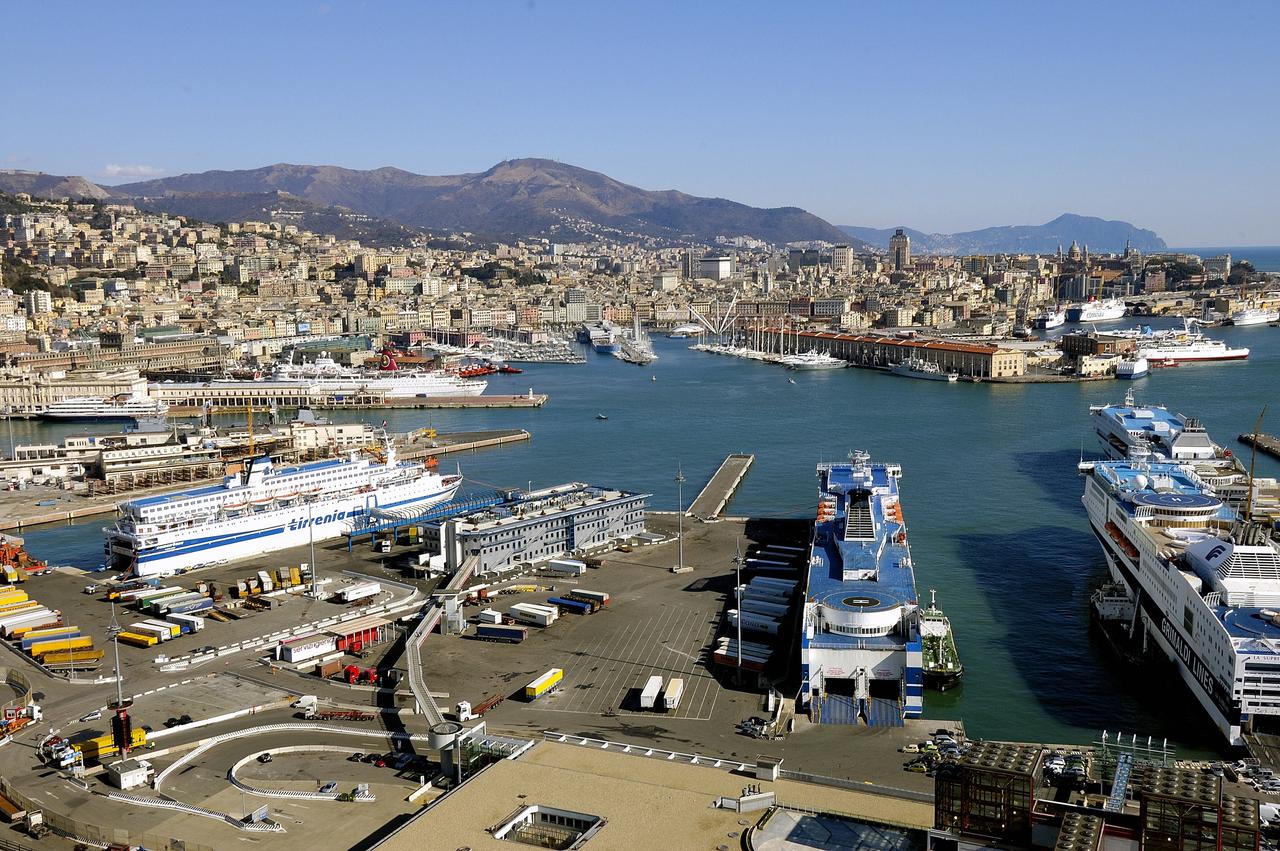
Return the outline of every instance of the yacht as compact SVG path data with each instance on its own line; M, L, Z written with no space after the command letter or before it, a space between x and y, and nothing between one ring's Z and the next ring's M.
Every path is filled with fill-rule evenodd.
M96 421L121 420L153 420L163 418L170 407L162 401L139 394L122 394L111 397L74 397L63 399L48 406L41 415L45 419Z
M839 358L812 350L802 353L784 356L778 361L789 369L800 371L806 371L840 369L847 367L849 363Z
M944 372L937 363L917 358L907 358L894 366L891 371L895 375L911 378L939 381L954 382L958 381L958 374L953 372Z
M667 337L672 338L685 338L698 336L703 330L699 324L693 323L685 323L677 326L667 333Z

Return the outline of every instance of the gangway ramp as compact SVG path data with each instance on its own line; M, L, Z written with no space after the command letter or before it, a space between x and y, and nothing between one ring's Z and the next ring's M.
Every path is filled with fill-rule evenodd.
M729 454L711 479L694 500L689 509L689 514L694 517L705 520L715 519L721 514L745 477L755 459L754 454Z

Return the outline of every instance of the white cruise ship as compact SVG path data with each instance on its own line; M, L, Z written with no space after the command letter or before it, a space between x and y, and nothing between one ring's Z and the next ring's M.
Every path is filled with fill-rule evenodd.
M162 419L168 411L168 405L161 401L137 394L124 394L112 397L75 397L63 399L48 406L40 416L49 419L97 421Z
M1102 300L1091 299L1086 302L1068 307L1066 311L1066 321L1073 322L1094 322L1116 320L1124 317L1128 308L1123 300L1114 298Z
M1251 307L1233 312L1230 316L1231 324L1235 326L1255 326L1280 321L1280 310Z
M276 469L267 457L252 459L241 473L226 476L220 484L171 492L120 503L120 521L105 530L107 556L117 566L129 567L139 576L162 575L305 544L341 535L371 513L398 509L418 514L433 505L451 500L463 480L461 475L441 476L417 462L397 461L388 442L384 458L372 458L356 450L341 458Z
M1184 336L1159 338L1148 342L1139 342L1137 352L1138 356L1157 363L1233 360L1242 360L1248 358L1250 351L1248 347L1231 347L1221 340L1209 338L1198 332Z
M1273 732L1280 728L1280 558L1280 545L1262 526L1238 521L1235 511L1211 494L1196 474L1183 464L1110 461L1081 464L1087 478L1083 500L1092 529L1102 547L1113 581L1093 595L1094 612L1100 619L1117 623L1122 634L1133 637L1134 646L1162 652L1206 713L1231 744L1241 746L1246 731Z

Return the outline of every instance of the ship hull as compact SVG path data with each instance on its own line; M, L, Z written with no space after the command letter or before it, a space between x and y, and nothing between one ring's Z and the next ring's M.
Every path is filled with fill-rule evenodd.
M953 688L959 685L963 675L963 671L931 671L926 668L923 672L923 680L926 687L942 692Z

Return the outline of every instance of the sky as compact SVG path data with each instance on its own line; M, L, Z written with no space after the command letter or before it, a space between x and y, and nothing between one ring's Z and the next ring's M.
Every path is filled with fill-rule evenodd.
M1074 2L676 2L477 0L470 2L223 2L216 3L9 3L4 10L6 88L0 103L0 166L79 175L107 184L210 169L240 169L285 162L369 168L391 165L427 175L482 171L504 159L537 155L588 168L647 189L674 189L762 206L801 206L835 223L951 232L1004 224L1043 223L1064 212L1120 219L1157 231L1171 245L1280 245L1280 50L1280 3Z

